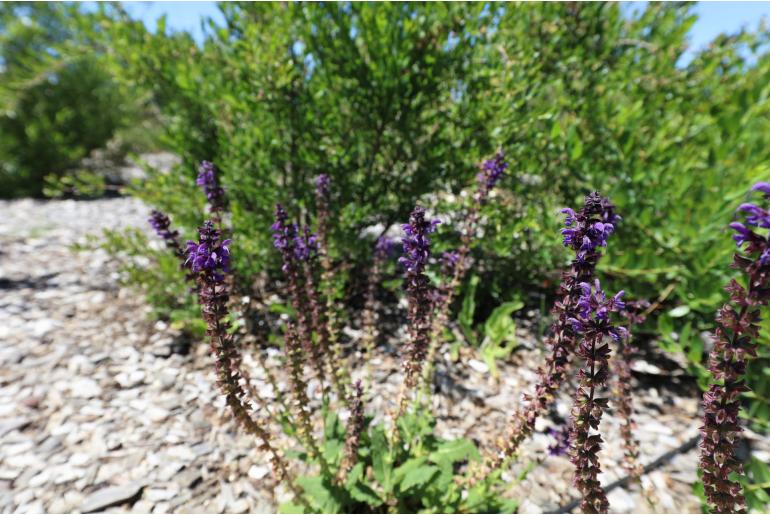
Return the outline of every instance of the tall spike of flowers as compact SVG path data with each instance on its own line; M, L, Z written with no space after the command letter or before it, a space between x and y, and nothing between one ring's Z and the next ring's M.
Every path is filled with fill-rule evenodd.
M571 357L577 346L578 336L569 320L578 316L582 292L581 283L591 284L594 279L595 267L601 256L600 248L607 245L607 240L620 220L611 201L595 192L586 196L583 208L578 213L568 207L561 211L566 215L565 227L562 231L564 245L576 253L569 270L563 272L557 300L552 311L555 318L545 343L551 349L544 366L540 368L538 381L533 394L525 397L527 403L524 410L516 413L505 438L498 441L495 453L487 457L484 464L474 475L472 482L479 480L491 469L496 469L515 454L520 444L534 432L536 419L545 412L559 389L564 382Z
M581 510L585 513L606 513L609 508L609 502L597 477L601 472L598 453L601 449L602 438L598 432L594 433L590 430L598 430L603 412L608 408L609 398L596 396L600 390L605 388L609 374L609 359L611 351L606 341L608 336L618 343L628 337L625 328L613 326L609 313L621 311L625 306L622 300L623 290L609 299L603 292L597 278L593 285L583 282L579 285L582 291L578 301L578 310L575 316L568 319L573 327L574 333L583 336L575 353L585 361L578 374L579 383L571 413L572 419L570 435L570 458L576 469L574 483L582 495Z
M477 177L478 188L475 196L477 203L482 204L486 203L490 192L496 185L502 177L509 166L505 158L505 154L503 150L499 150L493 158L483 161L480 167L480 171Z
M398 416L404 413L408 402L408 391L416 386L427 353L430 340L432 303L430 281L424 271L430 257L430 240L428 236L434 232L439 220L427 221L424 207L416 206L412 212L408 223L401 226L404 232L403 245L404 254L398 261L406 269L404 286L407 291L409 328L409 342L404 354L403 365L405 376L398 403Z
M363 389L360 380L353 385L354 392L352 397L351 412L346 428L346 438L343 456L337 476L337 482L344 485L347 475L356 463L358 459L358 451L361 435L364 427Z
M742 252L734 254L733 267L747 274L746 287L742 286L733 278L725 288L730 295L730 301L719 310L716 318L717 326L714 334L716 342L709 356L709 369L713 376L713 382L703 397L704 417L701 432L701 466L706 497L713 510L719 513L729 513L745 510L745 500L740 483L729 479L732 472L742 474L742 466L735 456L735 442L742 429L739 421L740 395L750 390L744 381L748 361L757 356L757 338L759 330L760 314L759 308L767 305L770 298L770 245L767 234L760 234L759 229L770 229L770 210L753 203L744 203L737 208L745 220L729 224L736 233L732 236L740 250L745 245ZM760 182L751 189L763 193L766 202L770 197L770 183Z
M172 251L179 261L180 267L187 270L185 276L186 280L191 284L190 292L197 295L198 287L195 275L186 266L186 254L179 240L179 231L170 229L170 220L167 215L157 210L153 210L148 221L155 231L158 236L165 241L167 247Z
M283 458L272 444L270 433L253 415L244 390L241 384L237 366L240 361L239 353L229 329L227 301L230 296L224 279L229 272L230 256L230 240L222 239L220 231L216 229L211 221L207 221L200 227L198 242L188 241L186 245L186 265L197 280L202 316L207 326L207 333L215 360L219 387L236 420L251 434L259 440L259 448L269 455L274 474L279 481L288 476L288 469ZM288 484L294 485L291 479Z
M184 258L184 252L179 241L179 231L170 229L170 220L167 215L157 210L153 210L149 219L148 220L158 236L163 240L168 248L173 251L177 257Z
M284 347L288 369L295 415L297 422L297 430L301 440L305 445L311 457L321 460L323 467L325 463L313 434L313 428L310 418L309 399L307 395L307 385L303 376L303 353L298 334L294 325L290 322L287 326Z
M330 355L330 338L327 313L325 309L325 305L321 300L316 278L318 249L316 236L312 234L306 225L301 234L296 237L295 256L303 265L305 285L305 293L309 303L311 323L317 337L315 344L318 359L322 361L322 366L329 365L329 372L339 398L344 402L348 399L344 383L334 362Z
M322 384L325 380L325 373L321 353L318 345L313 342L311 325L307 315L310 310L305 288L301 287L301 278L302 260L312 252L310 239L304 240L299 234L297 225L289 222L287 213L281 204L276 204L275 222L271 227L273 234L274 246L281 254L283 263L282 270L287 280L290 299L292 306L296 312L298 337Z
M328 230L331 215L332 187L331 178L326 174L321 174L315 178L315 186L317 217L317 240L321 266L321 285L325 301L322 318L325 328L325 347L331 352L327 354L327 360L330 366L330 374L339 398L344 401L347 399L347 385L350 375L348 367L343 356L342 348L338 337L337 322L337 315L338 309L335 302L334 293L332 261L329 252Z
M208 202L210 211L215 218L219 219L226 203L224 194L224 190L220 185L218 178L218 168L211 162L203 160L199 167L199 172L196 180L196 184L201 187L205 194Z
M381 281L386 261L393 255L395 248L395 241L384 235L377 239L374 250L372 264L367 277L367 284L362 319L363 336L362 340L363 356L362 360L368 371L366 377L372 377L371 370L371 358L379 335L377 324L377 290Z
M483 161L479 167L480 171L477 175L477 187L474 196L474 201L465 219L465 223L461 235L461 244L456 251L445 253L442 257L442 269L443 281L436 299L436 304L431 333L430 344L424 373L422 377L424 389L428 389L432 379L435 359L441 342L442 335L449 321L449 312L456 292L461 284L469 266L469 256L471 247L478 228L479 220L482 206L487 203L490 193L502 177L509 165L506 161L504 152L500 150L490 159Z
M636 349L632 343L631 331L632 327L642 324L646 318L644 312L650 306L647 301L626 302L626 309L622 310L621 314L626 320L629 335L618 343L618 354L612 362L614 375L614 385L613 392L618 404L618 412L621 418L620 434L623 440L624 454L623 466L632 480L639 481L642 472L642 468L639 462L639 443L635 438L633 432L636 426L634 419L633 397L631 387L631 364L632 356Z

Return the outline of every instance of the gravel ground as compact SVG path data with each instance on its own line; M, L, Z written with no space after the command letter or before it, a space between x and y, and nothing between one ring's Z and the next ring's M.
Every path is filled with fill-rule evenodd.
M213 368L205 345L195 345L185 356L171 352L179 336L163 324L152 322L139 294L118 286L117 266L100 250L72 252L69 246L102 229L146 225L147 209L137 201L123 198L93 201L13 201L0 203L4 215L0 223L0 466L0 511L5 512L195 512L271 512L286 493L272 482L266 460L255 448L254 441L236 431L215 388ZM522 322L519 347L508 362L500 365L501 381L495 381L473 353L464 353L459 363L438 366L439 392L433 399L439 418L437 430L443 436L467 436L484 443L501 435L522 394L531 388L543 351ZM673 379L658 366L665 358L652 350L633 366L642 464L647 464L690 441L699 432L698 397L692 385L675 369ZM541 420L532 442L525 446L518 464L506 473L512 495L522 500L521 512L547 512L567 506L574 497L571 465L565 457L548 457L546 450L552 439L543 432L569 418L569 390L558 400L550 418ZM696 512L701 509L691 487L696 478L697 448L667 456L660 466L643 477L641 486L612 489L609 494L613 512ZM398 362L393 353L377 353L371 413L386 413L401 383ZM617 418L608 413L601 428L608 444L602 454L604 485L623 477ZM770 441L748 432L752 453L770 462ZM251 378L265 397L272 396L255 367ZM355 330L346 329L347 336L356 339ZM531 467L523 480L514 479ZM255 364L247 355L244 363Z

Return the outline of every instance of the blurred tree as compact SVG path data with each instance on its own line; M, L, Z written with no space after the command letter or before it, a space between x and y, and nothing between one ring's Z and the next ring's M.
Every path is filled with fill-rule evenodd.
M123 95L99 61L99 56L88 52L88 48L76 47L77 25L87 18L77 5L58 3L0 3L0 183L0 196L41 195L44 175L60 174L73 167L92 150L103 146L126 121L127 104Z

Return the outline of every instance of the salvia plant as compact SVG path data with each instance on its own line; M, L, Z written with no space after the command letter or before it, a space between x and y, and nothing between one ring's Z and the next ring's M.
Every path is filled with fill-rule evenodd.
M709 357L709 367L714 381L703 395L704 418L701 430L701 455L700 464L706 497L710 506L714 511L722 513L745 510L745 501L741 485L732 474L742 474L742 465L735 455L737 438L741 430L739 422L740 395L748 390L744 378L748 361L757 356L756 340L759 332L760 313L759 308L767 305L770 298L770 246L766 229L770 228L770 214L767 209L767 201L770 197L770 183L763 182L755 185L751 190L763 193L765 207L752 202L739 205L738 212L743 218L742 222L736 221L730 224L737 246L743 251L734 255L733 267L744 273L746 278L743 285L734 279L725 286L731 300L719 310L716 318L715 343Z
M329 251L328 224L333 184L325 174L316 178L316 231L295 221L281 204L275 205L275 220L271 228L292 313L283 326L282 359L289 390L283 392L264 358L258 359L273 389L275 404L261 396L251 384L231 322L234 312L230 264L233 245L226 233L224 217L227 203L214 164L202 162L198 182L206 196L211 217L199 227L197 237L182 246L168 216L154 210L149 222L186 270L200 307L216 368L217 383L235 420L251 436L270 462L276 481L285 483L294 498L281 509L298 512L507 511L516 509L515 501L502 498L501 470L514 459L522 443L534 433L536 420L548 410L556 396L576 380L570 419L564 426L551 428L548 455L567 455L575 467L574 484L581 497L580 509L587 513L607 513L610 504L600 480L602 439L599 429L603 414L610 408L609 387L614 390L624 449L623 465L631 478L638 480L642 470L634 428L630 364L635 350L631 332L652 309L646 301L624 301L624 292L604 293L595 269L620 220L610 200L592 192L579 210L564 208L563 244L573 252L569 269L563 272L546 341L548 349L537 383L513 418L504 438L490 444L484 458L470 439L443 440L433 435L434 417L417 403L421 384L430 383L432 366L455 292L469 268L469 257L482 206L508 166L501 151L482 164L459 248L431 258L431 237L439 222L417 205L402 228L400 263L407 306L408 337L401 349L402 383L390 413L366 413L371 396L361 380L350 381L353 371L333 328L336 309L330 285L335 268ZM770 211L748 202L738 208L744 220L730 224L741 252L735 256L733 265L748 276L744 286L733 279L727 286L731 301L719 311L710 366L715 381L704 396L701 465L706 496L712 508L720 512L741 511L745 506L734 447L740 430L738 415L747 361L755 356L760 308L770 300L770 243L761 230L770 228ZM376 240L363 309L363 360L372 389L370 362L379 335L376 295L386 262L392 255L397 243L384 236ZM427 269L437 263L440 269L438 284L432 283ZM770 200L770 184L760 183L753 188Z

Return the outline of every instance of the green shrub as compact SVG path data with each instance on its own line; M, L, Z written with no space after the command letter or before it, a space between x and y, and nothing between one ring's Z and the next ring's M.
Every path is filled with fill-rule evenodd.
M417 200L442 212L456 211L463 199L458 194L474 174L474 163L497 147L505 148L512 166L498 199L485 208L486 232L474 257L485 287L476 291L476 324L517 292L540 288L551 293L557 280L555 272L567 256L552 236L558 231L556 210L595 188L612 199L625 220L600 270L615 291L622 288L656 306L648 326L660 329L659 340L666 350L683 352L692 363L692 372L703 379L704 344L700 333L712 327L714 311L723 299L733 245L724 230L738 199L755 181L770 179L770 61L767 28L720 36L685 66L677 66L695 18L688 4L648 4L640 17L626 18L617 4L531 3L489 4L278 4L222 4L225 26L212 25L201 47L187 33L168 33L162 24L155 35L114 7L103 9L100 33L121 83L150 94L159 109L168 144L184 161L172 174L152 173L133 193L167 212L188 231L202 219L202 202L191 194L198 161L209 158L220 167L231 204L236 273L242 278L278 269L265 228L270 225L273 203L280 200L307 217L313 205L311 178L319 173L329 173L340 192L333 207L335 224L331 229L332 257L345 256L363 270L372 244L359 236L366 226L404 221ZM764 344L750 380L758 395L767 399L768 346ZM458 241L450 226L440 228L436 249L450 248ZM767 416L754 400L749 409L763 425Z
M81 15L76 8L62 4L13 4L5 4L0 10L0 96L0 178L3 184L0 196L42 195L44 176L51 174L57 176L74 167L93 150L102 147L126 121L131 105L96 55L74 51L72 46Z

